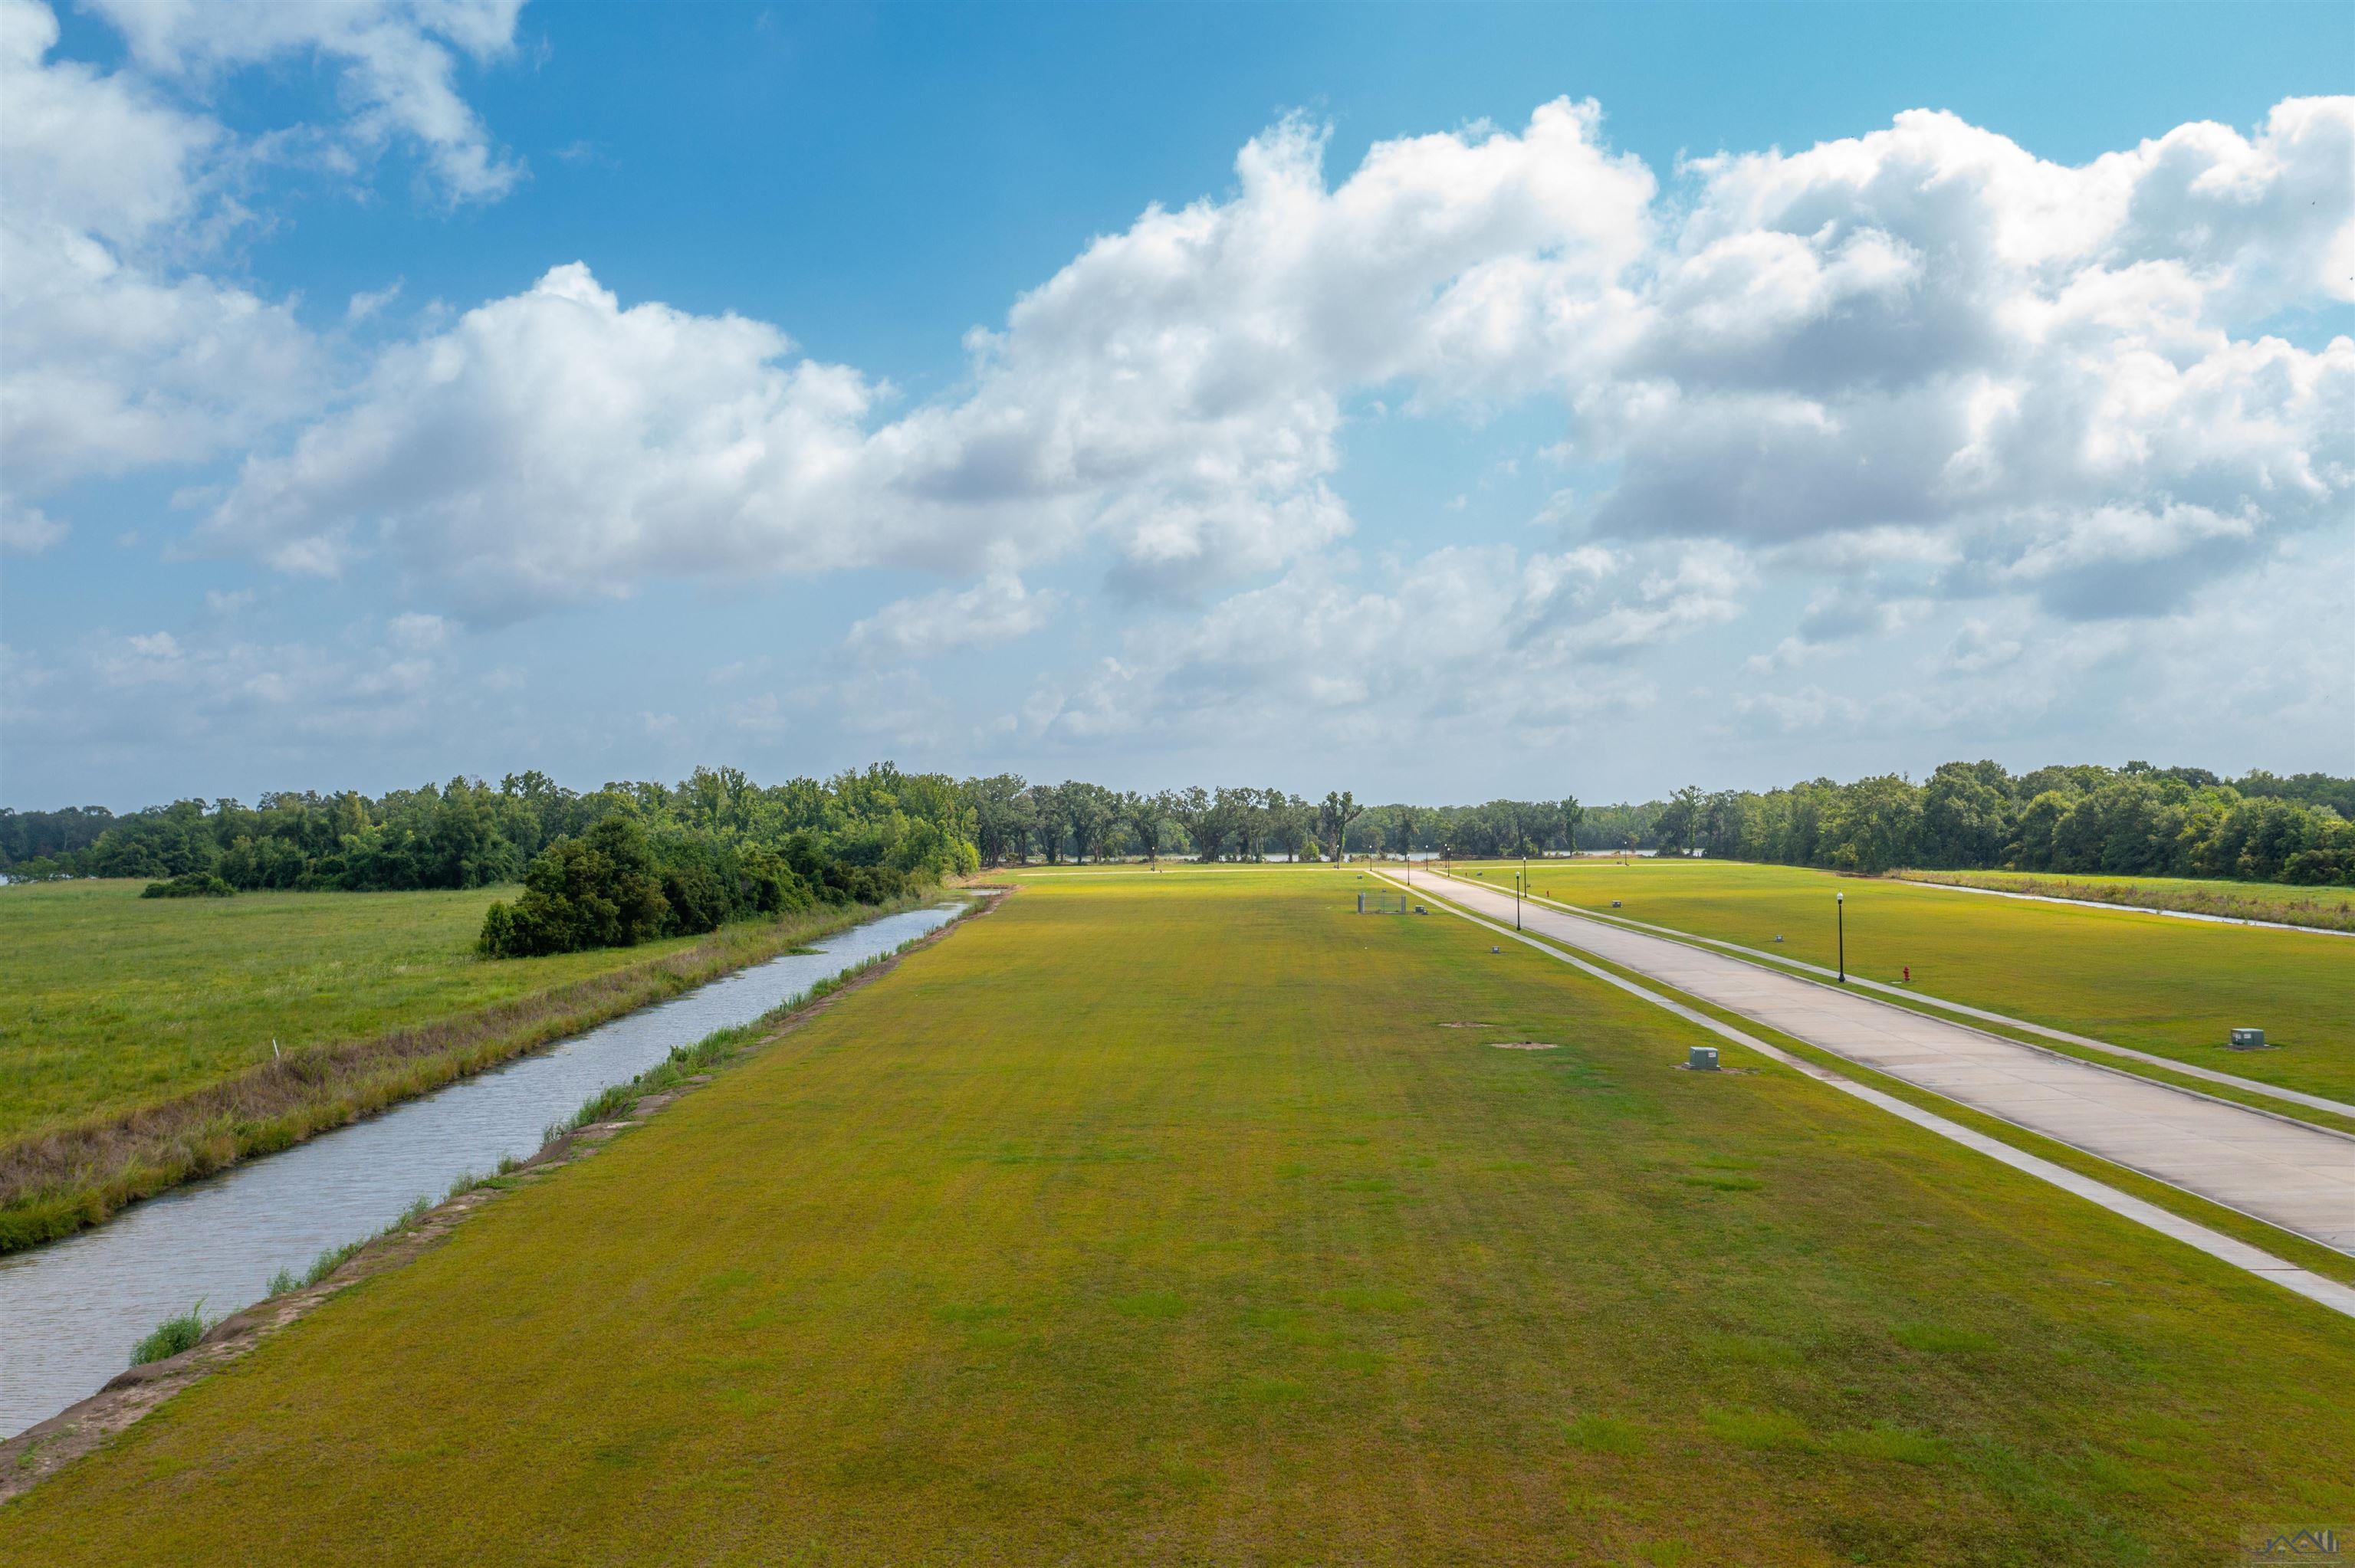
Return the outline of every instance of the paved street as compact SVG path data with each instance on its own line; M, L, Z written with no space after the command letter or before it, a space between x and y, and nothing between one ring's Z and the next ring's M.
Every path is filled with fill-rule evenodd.
M1750 962L1533 904L1523 905L1524 928L1652 979L1858 1063L2343 1251L2355 1254L2355 1139L2042 1051ZM1421 871L1416 886L1490 918L1512 920L1514 900L1508 893Z

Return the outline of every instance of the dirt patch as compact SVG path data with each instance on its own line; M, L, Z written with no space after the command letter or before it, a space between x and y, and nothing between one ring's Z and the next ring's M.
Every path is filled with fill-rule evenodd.
M478 1188L453 1197L405 1225L373 1239L323 1281L258 1302L216 1325L190 1351L120 1373L96 1393L0 1445L0 1506L29 1490L77 1457L96 1449L191 1383L254 1351L261 1342L355 1284L403 1265L442 1240L472 1212L595 1152L623 1130L637 1125L717 1076L709 1071L638 1098L627 1117L582 1128L548 1142L500 1185ZM974 887L988 896L970 913L927 934L910 948L853 975L826 995L781 1017L770 1030L729 1060L738 1063L833 1008L841 999L891 972L901 959L992 911L1012 889Z
M1494 1027L1489 1023L1474 1021L1442 1022L1435 1026L1455 1029L1472 1029Z
M1548 1051L1559 1048L1554 1044L1528 1041L1515 1042L1487 1042L1490 1048L1526 1051Z

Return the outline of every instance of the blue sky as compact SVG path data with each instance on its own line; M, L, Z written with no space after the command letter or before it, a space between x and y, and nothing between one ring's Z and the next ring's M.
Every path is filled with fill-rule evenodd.
M537 766L579 786L730 760L771 779L869 760L1142 786L1218 779L1436 800L1572 791L1592 798L1929 767L1951 756L2355 768L2347 573L2355 561L2355 318L2354 6L51 6L7 5L0 466L10 549L0 560L0 800L17 807L400 783Z

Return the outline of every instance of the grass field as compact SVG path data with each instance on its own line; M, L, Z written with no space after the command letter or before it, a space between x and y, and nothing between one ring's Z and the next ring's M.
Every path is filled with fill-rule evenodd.
M1977 871L1902 871L1892 874L1907 880L2254 920L2273 921L2340 931L2355 931L2355 888L2298 885L2225 880Z
M120 1202L439 1082L677 991L683 984L770 955L846 916L830 908L788 923L746 924L704 937L530 959L484 961L473 950L485 907L506 889L387 894L252 893L228 899L142 900L138 882L80 882L0 888L0 1251L95 1222Z
M2355 943L2330 936L2200 923L2151 915L1992 898L1890 879L1851 878L1796 868L1725 862L1586 858L1530 862L1531 889L1575 908L1589 908L1828 967L1835 962L1834 892L1845 893L1849 972L1893 984L1910 964L1914 991L2256 1080L2345 1099L2355 1099ZM2281 1049L2235 1053L2225 1044L2233 1025L2261 1026ZM1518 863L1465 863L1461 869L1508 888Z
M0 889L0 1144L39 1130L158 1102L272 1059L272 1037L288 1053L497 1002L628 965L692 940L518 961L484 962L472 950L488 904L514 888L388 895L253 893L229 899L142 900L139 881L60 883Z
M2355 1325L1780 1068L1705 1076L1675 1068L1697 1029L1455 920L1359 917L1329 870L1050 876L580 1165L496 1201L417 1263L359 1286L0 1514L6 1563L492 1562L2176 1563L2222 1561L2247 1528L2338 1522L2354 1514Z

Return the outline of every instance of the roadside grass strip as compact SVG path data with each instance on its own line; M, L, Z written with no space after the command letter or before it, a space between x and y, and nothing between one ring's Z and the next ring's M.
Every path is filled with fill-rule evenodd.
M2355 935L2355 888L2154 876L1964 870L1899 870L1888 874L1896 878L1934 885L2064 904L2132 908L2155 913L2280 928L2309 930L2344 937Z
M1723 1035L1560 960L1459 921L1358 917L1342 875L1305 868L1184 877L1123 871L1042 877L954 940L925 948L581 1160L496 1195L401 1266L370 1274L0 1511L0 1563L182 1563L1653 1562L2105 1564L2220 1559L2246 1531L2349 1515L2355 1327L2336 1313L2102 1211L1731 1041L1748 1075L1681 1072L1687 1048Z
M2155 1071L2205 1070L2329 1115L2355 1106L2355 944L2315 932L2195 921L2127 909L2026 901L1915 882L1730 861L1579 858L1529 862L1530 891L1576 915L1638 923L1782 967L1833 970L1838 948L1834 894L1845 894L1846 968L1851 986L1867 980L1909 1004L1989 1012L2066 1054L2114 1046ZM1456 872L1509 895L1518 862L1463 862ZM2233 1027L2265 1029L2271 1049L2238 1052L2228 1047ZM2244 1093L2206 1078L2210 1092Z
M2056 1029L1851 973L1846 981L1849 993L1870 992L1873 1000L2109 1069L2119 1070L2269 1114L2287 1114L2308 1124L2355 1135L2355 1105L2256 1081ZM1702 948L1821 983L1831 984L1838 971L1776 953L1537 895L1524 895L1531 904L1576 916ZM1433 874L1465 881L1460 873L1439 871Z
M1774 1045L1798 1058L1880 1090L1926 1111L2200 1224L2337 1283L2355 1287L2355 1257L2133 1170L1825 1050L1700 998L1677 993L1674 989L1600 959L1592 959L1598 967L1646 987L1668 991L1700 1012Z
M1864 1075L1887 1084L1887 1075L1813 1047L1803 1056L1764 1041L1747 1019L1740 1028L1723 1020L1740 1016L1686 996L1647 976L1639 981L1605 964L1573 955L1545 936L1522 932L1446 901L1425 887L1423 895L1445 913L1537 949L1761 1054L1784 1063L1826 1084L2017 1169L2349 1317L2355 1318L2355 1290L2335 1267L2329 1276L2288 1261L2257 1245L2204 1224L2171 1208L2119 1191L2116 1187L1923 1107L1920 1100L1943 1101L1945 1097L1909 1085L1918 1098L1896 1095L1861 1081ZM2261 1234L2275 1234L2275 1228L2253 1220ZM2109 1162L2086 1156L2097 1168ZM2001 1120L1976 1112L1984 1122Z

